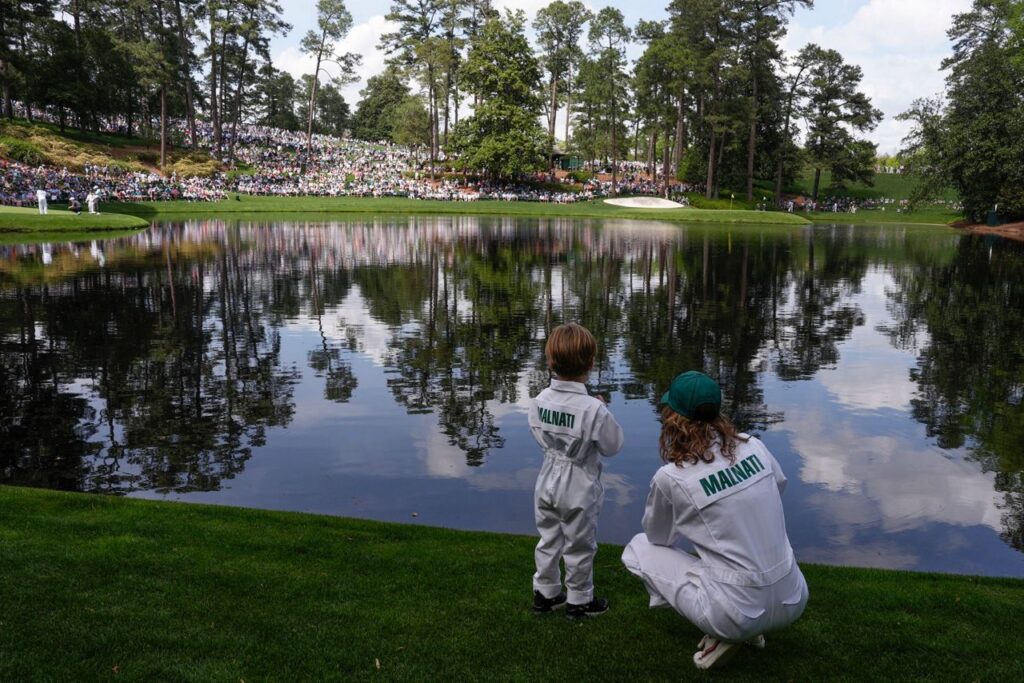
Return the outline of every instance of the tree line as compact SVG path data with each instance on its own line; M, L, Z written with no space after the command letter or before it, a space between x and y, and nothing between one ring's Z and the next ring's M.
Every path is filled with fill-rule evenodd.
M811 43L792 56L779 47L795 10L813 7L813 0L668 0L665 18L629 24L614 6L591 11L579 0L552 0L529 21L523 12L498 12L492 0L390 0L387 17L395 29L380 38L388 68L368 80L353 111L340 93L353 79L360 56L339 51L353 24L344 0L317 0L317 25L299 43L314 67L299 79L273 66L269 41L290 31L278 0L0 0L0 105L7 117L48 111L64 126L98 130L114 123L125 132L170 140L169 119L185 121L185 135L174 143L196 146L202 125L217 158L233 164L239 125L253 123L304 133L309 146L316 132L421 147L432 165L506 179L553 167L559 155L572 155L610 173L613 186L620 182L623 160L637 161L665 192L675 180L702 187L709 198L728 188L749 200L773 194L778 202L794 174L807 165L815 170L815 199L826 171L833 184L872 181L877 147L863 138L882 118L862 89L862 70L835 51ZM917 124L905 154L909 166L929 180L929 187L955 186L972 216L998 204L1008 215L1022 212L1019 176L1022 75L1021 0L977 0L972 11L957 18L951 33L955 53L945 64L950 79L946 99L920 101L905 115Z
M863 73L836 52L811 44L787 60L779 46L794 10L813 6L813 0L671 0L665 20L628 25L621 11L611 6L592 13L580 0L555 0L538 11L531 25L536 45L527 40L527 18L523 12L498 13L490 0L394 0L388 18L400 27L381 42L392 58L393 78L369 82L362 102L380 101L391 88L390 101L401 101L396 89L402 73L413 78L426 94L426 132L422 140L434 161L442 148L456 153L458 166L503 178L554 166L557 118L566 120L561 152L573 152L610 172L614 191L620 177L620 160L644 161L649 176L660 176L665 192L675 179L704 186L709 198L725 187L740 189L753 201L756 179L774 179L775 197L801 166L810 163L816 170L815 199L823 169L830 172L833 184L872 180L876 146L856 136L874 129L882 115L859 89ZM632 65L626 54L631 45L642 47L642 55ZM459 119L464 102L470 114Z
M947 75L945 92L935 97L918 99L900 118L913 122L913 130L906 139L903 154L909 167L923 179L915 199L928 200L950 185L959 193L966 215L973 220L985 220L990 212L999 220L1019 220L1024 218L1024 2L1020 0L975 0L970 11L955 16L948 34L953 44L953 54L941 64Z
M337 54L337 44L347 33L353 21L342 0L318 0L318 26L301 40L301 49L316 61L316 71L297 80L273 67L270 55L270 39L291 31L278 0L0 0L0 104L6 117L14 117L16 101L30 120L42 109L55 116L62 131L68 126L86 130L119 129L130 135L140 134L161 139L161 166L171 137L168 122L171 118L186 121L183 145L197 147L201 126L211 127L214 156L233 163L239 124L257 123L312 133L345 134L350 112L339 90L351 78L358 56Z

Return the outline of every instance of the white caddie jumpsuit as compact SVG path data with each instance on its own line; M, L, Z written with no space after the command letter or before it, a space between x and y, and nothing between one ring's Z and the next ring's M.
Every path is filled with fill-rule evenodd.
M45 190L37 190L36 194L39 213L40 214L44 215L48 213L48 201L47 194Z
M536 572L533 581L534 589L547 598L556 597L561 591L560 558L565 560L567 597L570 604L585 604L593 600L593 562L597 547L597 522L603 496L601 456L614 456L623 446L623 432L602 400L589 396L583 383L555 380L532 401L528 418L531 432L544 451L544 459L535 487L535 518L540 540L535 551Z
M651 607L669 604L704 633L726 641L741 642L761 634L787 626L801 616L808 598L807 585L794 557L786 532L781 494L787 480L774 457L758 439L750 437L748 442L738 442L732 464L720 454L719 445L714 443L715 461L680 467L670 463L659 469L652 480L643 521L644 533L634 536L621 557L628 570L642 579L651 597ZM680 550L672 545L685 539L692 543L698 556Z

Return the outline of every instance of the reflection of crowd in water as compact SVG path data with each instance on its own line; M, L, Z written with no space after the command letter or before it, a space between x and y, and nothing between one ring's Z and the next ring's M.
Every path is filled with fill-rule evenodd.
M581 248L589 252L630 259L657 244L663 244L677 237L677 232L667 227L646 229L643 234L599 229L568 219L543 219L538 229L525 231L517 219L467 216L394 221L382 220L363 222L291 224L286 227L255 223L235 228L220 220L187 221L180 227L158 227L138 234L106 241L93 241L87 245L73 242L45 244L0 245L0 265L33 259L47 266L63 254L82 264L104 266L108 260L123 252L159 252L169 247L188 244L225 244L236 236L245 247L238 255L242 258L260 259L269 254L307 259L315 257L323 265L347 267L388 264L415 264L429 261L432 246L474 246L482 251L494 239L535 243L542 253L557 255Z

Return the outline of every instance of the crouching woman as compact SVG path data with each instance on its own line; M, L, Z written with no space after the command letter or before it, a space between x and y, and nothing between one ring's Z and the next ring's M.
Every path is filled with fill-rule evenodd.
M700 372L687 372L677 377L663 398L660 452L665 465L657 471L652 481L642 524L645 532L633 537L621 559L629 571L643 580L649 593L651 607L670 605L705 634L692 660L700 670L724 664L744 643L764 648L764 633L786 627L801 616L808 598L807 585L793 555L786 531L781 494L787 480L774 457L758 439L741 433L720 413L721 391L716 382ZM692 543L696 556L675 547L682 542Z

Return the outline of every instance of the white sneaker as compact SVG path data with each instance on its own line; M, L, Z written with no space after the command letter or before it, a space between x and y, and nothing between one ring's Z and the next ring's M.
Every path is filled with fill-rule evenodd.
M762 650L766 648L766 640L764 635L758 635L744 642L745 644L759 650ZM707 641L712 637L704 635L697 645L698 650L703 650Z
M701 642L704 647L693 655L693 659L695 666L699 669L704 670L723 665L734 656L738 649L738 645L717 639L710 636L706 636Z

